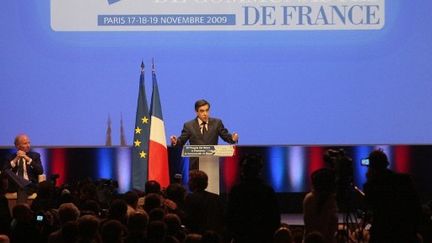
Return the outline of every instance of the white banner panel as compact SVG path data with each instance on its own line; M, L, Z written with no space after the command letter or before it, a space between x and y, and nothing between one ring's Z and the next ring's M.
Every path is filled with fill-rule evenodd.
M196 30L200 31L219 30L363 30L380 29L384 27L385 0L51 0L51 28L56 31L185 31Z

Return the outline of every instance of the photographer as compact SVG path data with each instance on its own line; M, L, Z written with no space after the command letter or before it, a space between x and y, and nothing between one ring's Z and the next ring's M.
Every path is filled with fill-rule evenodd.
M369 155L369 163L368 170L366 175L367 181L364 186L365 197L367 205L372 214L372 226L370 230L370 243L393 242L418 242L416 237L417 227L421 213L420 201L410 176L405 174L401 174L395 173L388 169L389 162L385 153L381 150L374 150Z

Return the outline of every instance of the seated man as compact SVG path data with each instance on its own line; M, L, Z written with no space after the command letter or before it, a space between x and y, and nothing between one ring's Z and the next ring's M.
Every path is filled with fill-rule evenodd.
M4 170L7 175L12 183L9 183L9 191L17 191L17 204L25 203L27 199L28 193L30 193L37 187L38 179L39 175L43 174L43 169L39 153L34 152L30 151L30 140L28 136L24 134L19 134L21 135L16 136L14 143L17 150L16 153L10 155L7 159Z

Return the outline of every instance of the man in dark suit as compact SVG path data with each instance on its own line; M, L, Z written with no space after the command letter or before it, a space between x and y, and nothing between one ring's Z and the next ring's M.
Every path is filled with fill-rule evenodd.
M6 164L4 169L10 172L12 177L15 177L15 175L20 179L16 180L11 180L15 182L10 184L10 190L17 191L17 203L25 203L27 199L27 193L29 192L27 189L35 188L38 183L38 179L39 175L43 174L43 169L39 153L30 151L30 140L28 136L24 134L19 134L21 135L16 136L14 143L17 150L16 153L10 155L7 159ZM24 186L16 181L28 182L25 188L21 188Z
M239 137L237 133L230 134L223 124L221 120L216 118L209 118L210 103L203 99L195 102L195 109L197 117L192 120L185 123L182 130L180 137L172 136L170 138L172 146L182 146L187 143L188 140L191 145L218 145L218 138L221 137L224 141L228 143L233 144L237 142ZM190 170L197 169L199 168L198 163L198 158L190 158Z
M206 191L208 184L208 177L205 172L198 170L192 170L189 174L189 180L188 184L191 192L186 196L184 205L185 209L185 218L184 222L188 230L192 233L202 234L208 230L214 231L221 235L224 233L224 217L225 211L223 203L219 195Z
M281 220L279 207L275 191L271 186L265 183L261 177L261 174L264 164L263 158L259 155L247 155L240 160L241 172L241 179L239 183L233 186L228 195L228 199L226 213L226 224L228 232L236 243L268 243L272 242L274 232L280 227Z
M369 209L372 214L372 226L370 230L370 238L369 242L373 243L390 242L417 242L417 227L421 221L421 202L413 181L410 175L401 173L396 173L388 169L389 161L386 154L381 150L374 150L369 155L369 162L367 174L366 173L367 180L364 186L365 200Z

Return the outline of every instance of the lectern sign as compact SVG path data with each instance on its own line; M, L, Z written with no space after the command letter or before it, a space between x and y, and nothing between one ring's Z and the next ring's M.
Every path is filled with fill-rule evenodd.
M224 157L229 157L233 156L234 152L234 146L232 145L184 145L182 153L182 157L200 157L205 156Z
M199 157L199 169L205 172L208 176L208 186L207 190L214 193L219 194L219 186L220 182L219 177L219 157L231 157L234 155L235 145L184 145L182 152L182 157Z

